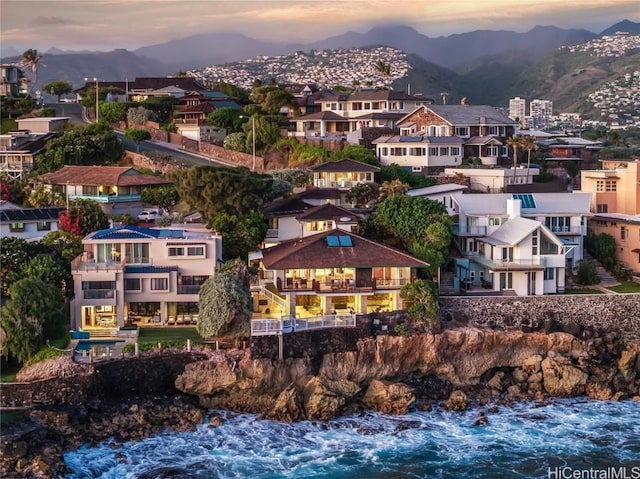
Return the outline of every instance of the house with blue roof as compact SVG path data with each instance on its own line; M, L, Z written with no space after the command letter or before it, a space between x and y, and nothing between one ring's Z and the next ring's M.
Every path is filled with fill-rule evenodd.
M115 227L91 233L83 239L84 252L73 261L71 266L75 289L71 304L71 324L74 329L92 332L109 331L130 324L140 324L177 326L197 324L199 292L201 285L214 274L222 253L222 237L198 224L178 229L168 228L147 228L129 225Z

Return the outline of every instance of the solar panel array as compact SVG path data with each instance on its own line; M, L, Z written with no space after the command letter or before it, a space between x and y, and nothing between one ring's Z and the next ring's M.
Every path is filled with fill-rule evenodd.
M532 194L513 194L513 198L515 199L519 199L521 201L522 207L523 208L536 208L536 204L534 198Z
M330 247L352 247L353 245L352 241L350 236L342 235L330 235L326 237L327 245Z

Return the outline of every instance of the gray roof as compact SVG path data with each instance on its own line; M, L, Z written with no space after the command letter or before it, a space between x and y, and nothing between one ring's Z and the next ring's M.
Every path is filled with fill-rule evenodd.
M440 116L453 125L509 125L515 126L518 124L506 115L502 113L492 106L484 105L433 105L424 106L423 108L430 110Z
M523 216L535 214L570 215L590 215L591 193L572 193L532 193L536 208L520 208ZM454 193L453 197L459 206L459 210L467 215L481 216L490 215L507 215L507 199L513 199L513 194L509 193L491 194L470 194Z
M512 246L516 245L542 225L540 222L520 217L510 219L504 223L492 234L486 237L483 241L496 246L505 245Z
M460 191L468 189L468 186L452 183L442 184L421 188L409 190L406 194L409 196L426 196L443 193Z
M334 161L330 161L310 167L308 170L322 172L379 172L380 168L376 166L346 158Z

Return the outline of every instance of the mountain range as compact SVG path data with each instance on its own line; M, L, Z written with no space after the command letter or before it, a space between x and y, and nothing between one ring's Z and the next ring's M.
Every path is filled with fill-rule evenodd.
M134 50L115 50L111 52L65 52L52 48L45 53L38 75L38 87L51 80L67 80L76 88L84 84L84 79L97 77L104 80L121 80L144 76L162 76L175 74L179 71L232 62L264 55L273 56L297 51L387 45L406 51L413 67L407 77L394 83L394 88L405 89L410 84L412 91L436 92L443 91L466 96L476 103L501 104L512 95L526 95L531 92L547 93L548 85L541 89L524 75L535 73L536 79L546 68L540 66L550 55L559 61L558 47L578 44L619 31L640 34L640 23L624 20L598 34L582 29L564 29L552 26L538 26L525 33L481 30L444 37L430 38L407 26L376 27L365 33L350 32L307 44L282 44L258 41L240 34L210 34L196 35ZM1 59L3 63L18 62L20 56Z

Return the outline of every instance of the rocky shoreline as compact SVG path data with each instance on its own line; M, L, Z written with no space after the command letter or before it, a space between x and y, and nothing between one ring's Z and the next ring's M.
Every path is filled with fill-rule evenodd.
M3 427L0 477L64 477L68 472L63 461L63 452L110 439L115 450L121 442L143 439L169 429L177 432L193 429L205 420L207 409L220 409L258 414L262 418L282 421L329 420L370 409L389 414L404 414L411 410L428 410L437 402L447 409L461 411L471 407L479 407L478 425L487 424L488 416L497 405L520 401L544 402L557 397L585 396L601 400L640 399L640 341L624 341L615 332L579 338L565 332L549 333L529 333L463 326L446 328L439 334L419 334L408 337L382 336L360 340L355 351L325 354L319 363L317 358L291 358L280 361L252 358L250 350L236 350L228 354L214 354L186 365L174 383L179 394L125 398L118 400L93 399L83 404L30 410L24 420ZM221 423L221 419L213 415L211 427Z

